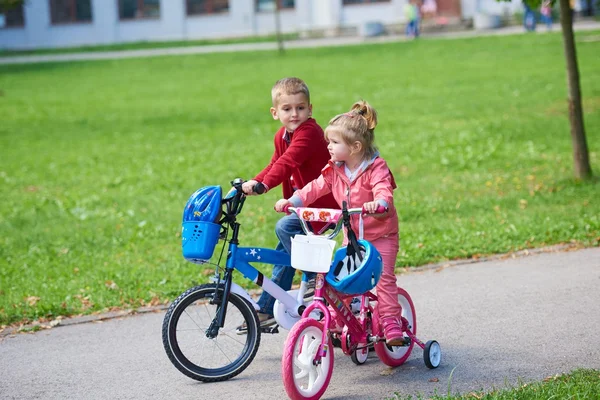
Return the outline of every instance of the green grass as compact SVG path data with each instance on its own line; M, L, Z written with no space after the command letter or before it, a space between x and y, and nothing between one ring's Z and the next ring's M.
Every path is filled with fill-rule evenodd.
M600 398L600 371L591 369L578 369L569 374L547 378L543 382L525 383L513 388L509 388L502 390L496 390L489 392L473 392L462 395L458 394L454 395L414 396L404 396L397 394L391 399L398 400L419 400L423 399L434 400L512 400L516 399L523 400L573 399L584 400L591 400Z
M180 249L181 213L188 196L201 186L227 183L234 177L250 178L271 159L273 134L279 125L269 116L270 88L279 77L294 75L304 78L311 89L315 117L322 125L362 97L379 110L377 141L397 180L395 200L400 215L401 245L397 266L408 266L569 242L597 247L600 239L599 181L578 182L573 179L573 164L566 102L565 73L560 34L409 42L289 51L282 57L276 52L233 53L104 61L0 66L0 324L169 301L192 285L206 281L210 269L184 262ZM580 41L578 47L588 141L593 171L599 174L600 106L600 42ZM281 194L279 189L247 201L242 219L241 245L273 247L276 243L273 228L278 217L272 206ZM260 266L269 275L270 266Z
M27 50L4 50L0 49L0 57L8 57L32 55L63 54L86 52L99 52L118 51L139 50L169 48L182 47L249 43L275 42L276 38L273 34L266 36L257 36L234 38L172 41L145 41L104 45L96 45L56 48L51 48ZM298 34L282 34L283 40L293 40L298 39Z

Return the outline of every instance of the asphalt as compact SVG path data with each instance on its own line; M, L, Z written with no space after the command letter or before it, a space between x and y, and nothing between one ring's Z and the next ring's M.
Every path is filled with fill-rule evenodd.
M130 58L138 58L164 56L171 56L225 52L256 51L272 51L278 48L276 42L266 43L248 43L167 48L118 51L86 52L81 53L59 54L35 55L0 57L0 65L7 64L20 64L54 62L65 62L91 60L104 60ZM368 43L378 43L399 42L409 40L403 35L385 35L374 37L365 37L355 36L297 40L285 42L284 47L288 49L325 47L331 47L357 45ZM461 30L457 31L449 30L423 33L419 40L438 39L451 39L490 36L498 36L522 34L527 34L522 26L509 26L490 30ZM574 22L574 31L600 30L600 22L592 20L582 20ZM541 27L533 34L546 34L547 30ZM560 29L560 25L555 23L553 27L555 31Z
M394 369L387 368L373 355L360 367L336 349L333 377L323 399L392 399L396 393L403 395L461 393L505 387L523 382L538 381L579 368L600 368L600 349L597 345L600 319L600 247L574 251L548 252L519 257L428 268L400 275L398 281L412 296L416 308L418 335L422 340L435 339L442 345L443 359L439 369L430 370L423 364L422 353L416 346L406 364ZM58 327L34 333L5 336L0 343L0 399L232 399L281 399L286 397L280 373L280 361L286 331L273 335L263 335L257 357L244 372L229 381L207 384L188 379L171 365L162 346L161 329L164 310L154 312Z

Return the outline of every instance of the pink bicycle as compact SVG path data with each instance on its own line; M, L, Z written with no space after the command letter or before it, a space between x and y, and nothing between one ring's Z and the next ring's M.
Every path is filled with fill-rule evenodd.
M374 348L377 355L384 364L393 367L400 366L408 359L415 343L424 350L424 363L429 368L439 367L441 360L441 347L435 339L424 343L416 337L417 325L414 305L410 296L404 289L397 287L398 302L402 308L401 323L404 336L404 344L392 347L387 345L376 306L378 297L370 291L375 287L381 272L381 258L374 246L362 239L357 240L350 226L350 214L365 214L361 208L347 209L343 210L300 208L289 207L287 212L294 212L301 221L308 238L315 237L310 235L305 221L320 221L336 223L334 231L324 238L331 239L339 233L343 224L347 229L349 241L348 246L336 250L332 264L310 269L317 273L314 300L304 311L300 320L294 324L286 339L282 361L282 373L285 389L290 399L319 399L327 389L333 372L334 360L333 346L340 347L345 355L349 355L355 364L360 365L366 362L370 348ZM294 265L294 246L292 252L292 265ZM378 212L385 212L383 206ZM319 243L318 236L314 243Z

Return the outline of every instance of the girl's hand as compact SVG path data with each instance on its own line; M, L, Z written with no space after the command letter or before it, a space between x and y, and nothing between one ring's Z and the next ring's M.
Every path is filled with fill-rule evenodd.
M251 180L244 182L242 185L242 189L245 195L255 195L253 188L254 188L254 185L258 183L256 180Z
M380 204L376 201L370 201L372 202L367 202L363 204L363 209L368 213L366 214L371 214L375 213L379 205Z
M283 199L281 199L277 201L275 205L275 210L278 212L285 212L287 207L293 205L289 200Z

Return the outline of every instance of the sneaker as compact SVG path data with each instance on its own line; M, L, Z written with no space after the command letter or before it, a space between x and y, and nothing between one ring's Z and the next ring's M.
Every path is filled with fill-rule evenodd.
M270 315L265 313L257 312L260 325L260 328L264 328L272 326L276 324L276 321L273 315ZM244 323L236 328L236 333L239 335L246 334L247 332L247 326L245 322Z
M311 300L314 296L315 291L315 287L316 279L314 278L312 279L310 279L307 283L307 287L306 291L304 295L304 299L307 300Z
M386 344L389 346L401 346L405 344L405 342L402 330L397 318L391 317L386 317L388 318L383 318L382 323L385 339L386 337Z

